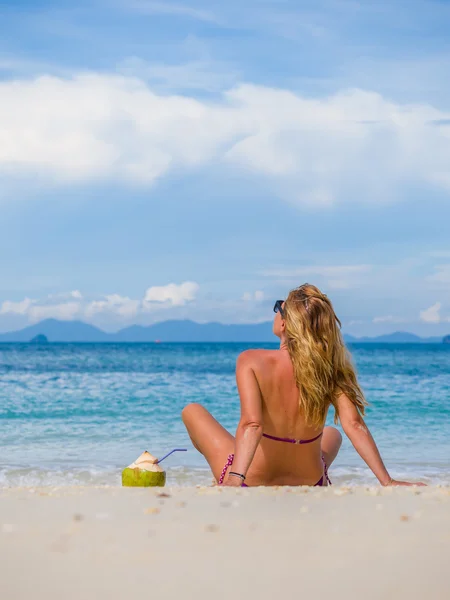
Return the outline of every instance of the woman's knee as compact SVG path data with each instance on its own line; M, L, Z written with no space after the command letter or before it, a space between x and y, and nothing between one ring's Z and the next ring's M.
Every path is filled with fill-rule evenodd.
M204 410L201 404L197 403L190 403L183 408L181 414L182 419L185 424L196 414L198 414L199 410Z
M328 426L324 428L321 446L323 456L326 463L328 467L332 464L339 452L342 442L342 436L340 432L334 427Z
M342 435L339 430L335 427L331 426L326 426L324 429L324 436L325 436L333 442L336 446L340 447L342 443Z

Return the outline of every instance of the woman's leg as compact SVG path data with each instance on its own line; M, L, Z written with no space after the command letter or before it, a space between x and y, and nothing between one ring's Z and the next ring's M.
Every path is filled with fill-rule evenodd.
M194 446L205 458L209 464L214 476L217 482L227 459L228 455L234 452L235 439L202 405L193 403L186 406L182 412L182 418L192 442Z
M334 427L328 426L324 428L321 444L322 454L324 459L328 469L335 459L338 453L342 443L342 434Z

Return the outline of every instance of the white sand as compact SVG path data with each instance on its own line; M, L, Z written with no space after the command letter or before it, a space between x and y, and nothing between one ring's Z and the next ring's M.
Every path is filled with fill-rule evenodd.
M216 488L145 489L85 488L0 489L0 599L91 600L190 598L258 598L275 600L337 598L365 600L411 599L432 600L450 600L450 488L352 488L265 488L242 490Z

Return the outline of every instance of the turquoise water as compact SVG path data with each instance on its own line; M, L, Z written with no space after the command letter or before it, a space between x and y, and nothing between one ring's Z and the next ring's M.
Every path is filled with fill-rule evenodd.
M180 419L181 408L189 402L201 402L233 433L239 414L239 402L235 385L234 368L237 355L250 346L242 344L60 344L45 346L1 344L0 352L0 486L51 484L120 484L120 470L147 448L158 457L174 447L186 447L190 451L173 455L166 463L169 484L191 485L209 483L211 476L203 459L192 447ZM363 388L371 405L366 418L392 476L421 478L428 483L450 484L450 345L355 345L351 348ZM374 478L353 449L349 441L345 440L340 455L330 471L335 483L375 483Z

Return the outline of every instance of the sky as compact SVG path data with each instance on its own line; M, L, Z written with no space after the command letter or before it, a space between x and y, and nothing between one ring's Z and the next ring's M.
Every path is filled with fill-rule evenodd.
M371 336L404 329L425 336L450 334L450 2L426 0L354 1L348 0L207 0L183 2L140 0L16 0L0 2L0 332L17 329L45 318L80 319L112 332L133 323L148 324L161 320L188 318L200 322L248 323L271 320L274 300L285 298L290 289L309 281L330 296L346 333Z

